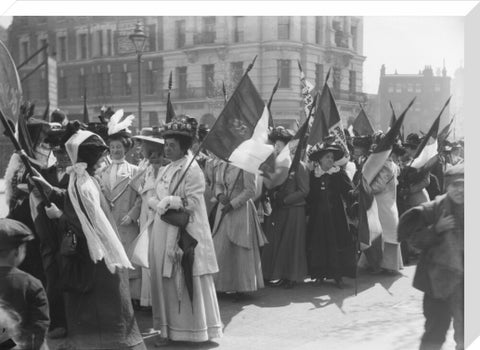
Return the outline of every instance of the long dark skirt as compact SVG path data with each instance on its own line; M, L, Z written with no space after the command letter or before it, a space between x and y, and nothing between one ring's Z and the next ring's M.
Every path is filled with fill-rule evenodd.
M310 218L307 231L307 250L308 272L311 278L319 278L336 279L344 276L354 278L356 274L356 263L355 246L353 237L344 218L340 218L343 212L343 208L336 208L337 211L333 210L327 212L323 211L315 212Z
M297 282L303 282L307 274L306 243L305 244L306 226L306 215L304 206L298 206L275 209L265 222L265 233L269 243L263 247L262 254L262 265L264 278L268 280L285 279Z
M93 290L86 293L65 293L65 301L69 338L73 341L75 349L146 349L136 322L130 298L128 270L118 270L113 274L107 269L106 264L102 261L95 264L93 276Z

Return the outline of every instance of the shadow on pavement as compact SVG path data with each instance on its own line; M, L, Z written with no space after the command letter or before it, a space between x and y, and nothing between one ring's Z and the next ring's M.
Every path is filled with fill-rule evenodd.
M344 278L344 286L340 289L336 286L334 282L328 280L319 284L306 279L306 283L297 284L293 289L286 289L281 286L275 287L268 286L254 293L246 294L243 298L236 300L232 295L225 295L219 296L219 301L222 319L226 329L232 318L249 305L254 305L261 308L274 308L283 307L293 303L311 303L313 307L309 310L324 308L332 304L336 305L341 312L344 313L343 306L344 300L350 297L355 297L355 279ZM406 276L399 274L392 275L388 274L370 275L360 270L357 281L357 295L379 284L390 294L389 288L399 279Z

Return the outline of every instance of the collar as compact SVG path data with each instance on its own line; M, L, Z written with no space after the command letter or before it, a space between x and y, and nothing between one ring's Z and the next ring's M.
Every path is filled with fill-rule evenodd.
M340 167L335 165L331 167L328 171L324 171L318 163L316 165L315 163L314 174L316 178L320 177L325 174L331 174L336 173L340 171Z
M112 164L122 164L126 162L125 159L126 158L124 158L117 160L113 159L111 160Z

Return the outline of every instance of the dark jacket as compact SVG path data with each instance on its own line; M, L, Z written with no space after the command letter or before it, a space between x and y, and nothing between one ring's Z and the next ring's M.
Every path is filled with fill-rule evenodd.
M307 228L307 256L309 275L313 278L338 278L344 276L355 278L356 264L354 238L349 226L345 209L346 203L351 201L352 183L343 169L333 174L324 174L317 178L312 174L310 182L310 189L307 201L310 207L310 216Z
M48 349L45 341L45 337L50 323L48 303L45 291L40 281L32 276L14 267L0 267L0 299L19 314L21 318L20 340L22 344L15 348L32 350L43 349Z
M448 298L459 285L463 283L464 276L463 257L464 244L463 239L463 214L457 214L463 211L463 207L455 209L455 205L446 194L438 197L433 201L424 203L405 212L400 218L398 229L399 240L406 240L414 247L421 250L420 259L418 263L414 279L413 286L418 289L435 298L444 299ZM435 231L435 225L445 210L445 215L455 215L455 229L445 233L440 234Z

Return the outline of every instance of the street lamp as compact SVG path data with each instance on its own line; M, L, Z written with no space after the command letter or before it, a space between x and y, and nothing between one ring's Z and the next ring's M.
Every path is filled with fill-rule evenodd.
M128 36L132 42L135 48L137 56L138 76L138 108L139 128L141 131L142 127L142 116L141 93L141 58L144 48L147 36L143 31L141 27L141 23L139 21L135 26L134 32Z

